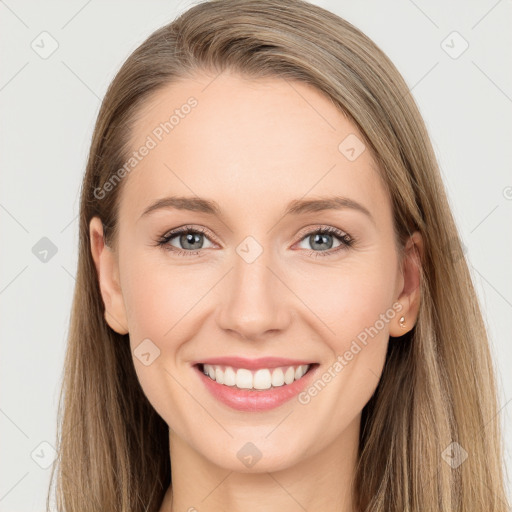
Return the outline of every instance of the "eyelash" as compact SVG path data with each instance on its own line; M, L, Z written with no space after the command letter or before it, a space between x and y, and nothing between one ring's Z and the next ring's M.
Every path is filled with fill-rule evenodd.
M306 233L300 238L299 242L312 235L317 234L324 234L335 235L341 243L338 247L324 251L306 250L309 256L318 257L332 256L342 250L346 250L352 247L356 241L354 238L347 233L333 227L327 226ZM195 256L199 254L202 249L194 250L196 251L179 249L169 245L170 240L184 233L202 234L206 236L207 230L200 227L184 226L175 230L168 232L159 238L156 245L166 250L174 253L178 256Z

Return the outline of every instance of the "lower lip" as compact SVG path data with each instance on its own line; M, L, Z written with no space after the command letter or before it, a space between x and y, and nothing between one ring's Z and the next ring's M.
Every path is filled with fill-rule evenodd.
M203 373L197 365L194 367L203 383L211 394L222 403L236 410L248 412L266 411L277 407L292 399L307 387L316 371L319 364L314 364L302 378L293 382L291 384L265 390L240 389L235 386L228 386L218 383Z

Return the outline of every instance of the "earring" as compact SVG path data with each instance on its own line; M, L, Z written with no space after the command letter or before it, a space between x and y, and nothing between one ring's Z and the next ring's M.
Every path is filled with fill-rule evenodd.
M399 320L399 324L401 328L405 328L405 318L403 315Z

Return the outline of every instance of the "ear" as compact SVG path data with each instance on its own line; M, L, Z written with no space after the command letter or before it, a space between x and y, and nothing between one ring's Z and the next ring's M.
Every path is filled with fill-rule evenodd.
M118 263L115 253L104 243L103 226L101 219L98 217L93 217L89 225L92 256L94 260L99 281L101 293L105 306L105 320L112 329L120 334L128 334L126 311L120 287Z
M420 303L420 282L421 276L420 272L423 253L423 240L419 232L415 231L409 238L404 249L404 253L399 280L399 295L396 301L402 305L402 309L398 311L390 326L389 334L393 337L399 337L411 330L415 325L418 315ZM400 324L400 319L403 317L405 321L403 328Z

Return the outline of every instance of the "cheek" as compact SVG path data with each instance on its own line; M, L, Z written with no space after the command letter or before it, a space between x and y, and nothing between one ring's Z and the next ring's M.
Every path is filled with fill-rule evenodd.
M299 304L291 297L283 302L284 306L304 310L300 318L308 323L313 333L320 334L334 357L350 349L352 340L358 339L364 344L365 337L376 345L379 340L387 340L388 323L377 322L381 316L391 309L394 287L392 254L385 257L360 257L348 258L338 266L323 264L311 267L307 271L283 272L284 279L299 300ZM123 280L122 287L127 310L129 329L134 338L133 343L149 338L168 349L172 339L183 340L192 335L190 322L203 317L205 304L213 307L212 298L218 290L213 289L223 271L205 264L180 265L173 261L167 261L165 255L151 247L150 252L133 252L124 262L122 269ZM210 291L215 292L208 297ZM379 331L376 335L374 327Z
M184 267L165 261L161 254L152 254L142 253L132 255L125 263L124 268L123 295L126 306L130 333L135 333L139 336L154 338L160 340L168 339L179 330L180 322L207 291L206 285L201 284L208 283L207 275L204 270L200 273L189 267Z
M331 348L334 353L332 358L338 362L331 371L336 377L337 384L331 387L332 395L332 405L343 403L355 412L361 410L377 387L385 360L389 337L389 327L392 322L396 322L397 312L393 305L395 297L396 260L393 248L389 246L389 251L383 251L366 260L364 265L354 265L335 280L331 286L331 295L335 295L336 303L330 323L335 333L330 339Z
M325 333L322 340L328 347L330 355L324 366L324 371L319 374L315 385L304 396L303 403L316 402L324 402L325 410L334 411L330 413L341 422L345 421L360 412L373 393L377 385L384 365L389 336L389 322L395 321L396 311L392 308L394 285L391 259L387 260L389 265L379 262L362 266L357 263L330 270L323 280L317 280L317 286L303 286L300 292L315 313L316 323L313 331Z
M207 291L206 284L202 285L198 275L194 276L192 271L168 262L161 256L154 258L155 254L140 251L139 255L135 252L125 259L121 269L124 279L122 283L123 295L127 311L130 342L136 374L144 393L154 408L166 422L184 433L190 426L183 422L187 416L186 411L191 405L189 396L179 384L189 377L183 374L177 362L180 358L180 347L188 341L193 334L191 328L196 310L192 308ZM149 354L145 361L144 354Z
M310 309L314 315L312 321L316 322L315 331L325 333L325 339L334 353L342 353L349 348L350 341L365 332L377 323L379 333L376 337L387 339L388 327L388 322L378 322L382 314L394 315L392 305L394 285L393 276L388 267L382 264L368 264L362 265L358 262L348 263L338 267L325 268L310 273L312 277L306 281L302 279L297 279L294 284L294 290L297 294ZM359 337L364 338L364 334Z

